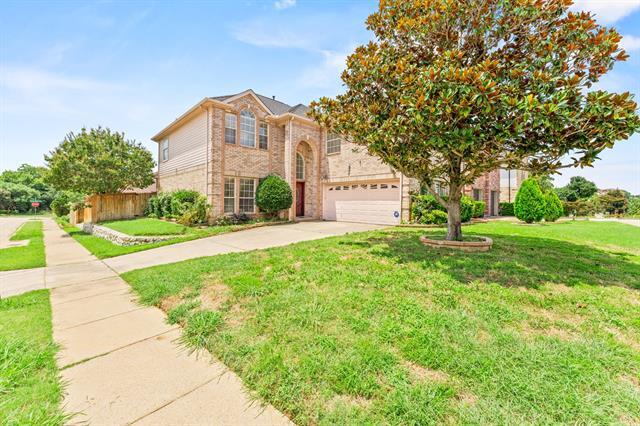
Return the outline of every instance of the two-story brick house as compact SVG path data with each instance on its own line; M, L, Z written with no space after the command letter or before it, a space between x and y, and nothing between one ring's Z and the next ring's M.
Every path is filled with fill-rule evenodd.
M169 191L177 189L194 189L208 196L213 216L234 213L256 214L255 193L260 179L270 174L276 174L284 178L293 189L294 203L288 214L290 219L303 218L393 224L409 220L410 210L410 193L419 189L416 181L405 177L355 145L326 130L306 115L308 108L301 104L292 106L249 90L234 95L205 98L152 138L158 145L158 164L157 191ZM487 201L487 214L497 214L499 198L499 175L497 171L480 178L472 187L466 189L467 194Z

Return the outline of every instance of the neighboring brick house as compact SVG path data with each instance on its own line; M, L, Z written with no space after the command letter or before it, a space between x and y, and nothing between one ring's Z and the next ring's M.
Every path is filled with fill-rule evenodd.
M293 190L294 202L288 213L289 219L304 218L393 224L409 220L410 194L420 188L415 179L409 179L355 145L343 140L325 129L306 115L308 108L301 104L292 106L249 90L234 95L205 98L152 138L159 145L157 191L169 191L179 189L193 189L207 195L212 207L212 216L235 213L256 214L255 193L260 179L270 174L277 174L286 180ZM487 202L487 214L497 214L499 198L499 180L497 171L480 179L465 192Z
M515 197L523 181L528 178L528 173L527 171L512 169L500 169L500 202L515 202Z

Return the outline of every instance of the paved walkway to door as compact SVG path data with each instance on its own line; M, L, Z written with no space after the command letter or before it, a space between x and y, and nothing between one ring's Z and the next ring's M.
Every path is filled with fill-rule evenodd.
M272 407L252 403L239 378L207 353L189 354L177 341L181 335L178 327L166 325L164 313L158 309L139 305L129 286L105 263L96 259L78 243L61 230L49 219L45 219L45 245L47 253L46 286L51 289L51 299L54 340L61 346L58 358L62 379L67 385L63 406L67 413L79 413L71 419L71 423L87 422L91 424L167 424L281 425L290 423L288 419Z

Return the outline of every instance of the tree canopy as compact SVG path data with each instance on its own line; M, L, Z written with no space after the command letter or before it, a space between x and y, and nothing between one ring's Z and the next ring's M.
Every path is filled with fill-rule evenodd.
M66 190L89 194L114 193L133 188L143 188L152 184L154 180L153 168L155 163L150 152L140 144L131 140L126 140L124 134L98 127L90 130L83 128L79 134L69 133L58 147L45 156L45 160L49 168L48 180L57 190Z
M575 201L579 199L585 199L595 195L598 189L595 183L581 176L572 176L568 184L556 190L557 193L560 198L567 201Z
M374 41L359 47L347 58L347 67L342 76L347 91L333 99L324 98L312 103L310 114L326 126L343 135L407 176L417 178L431 188L436 180L447 183L450 195L446 201L431 189L432 194L447 208L449 215L448 239L461 239L459 205L463 187L487 172L501 167L528 170L536 174L552 173L564 167L591 166L603 149L612 147L616 141L626 139L640 127L633 96L628 92L617 94L591 88L615 63L626 59L628 55L618 46L622 38L616 30L598 25L591 13L569 13L570 0L458 0L381 0L378 11L367 18L367 28L375 34Z

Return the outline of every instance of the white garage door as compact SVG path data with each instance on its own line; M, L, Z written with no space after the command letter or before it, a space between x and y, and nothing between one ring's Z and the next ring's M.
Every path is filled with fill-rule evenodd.
M399 181L384 182L353 184L339 184L325 185L324 189L323 218L327 220L333 220L349 222L358 222L380 224L400 224L400 196Z

